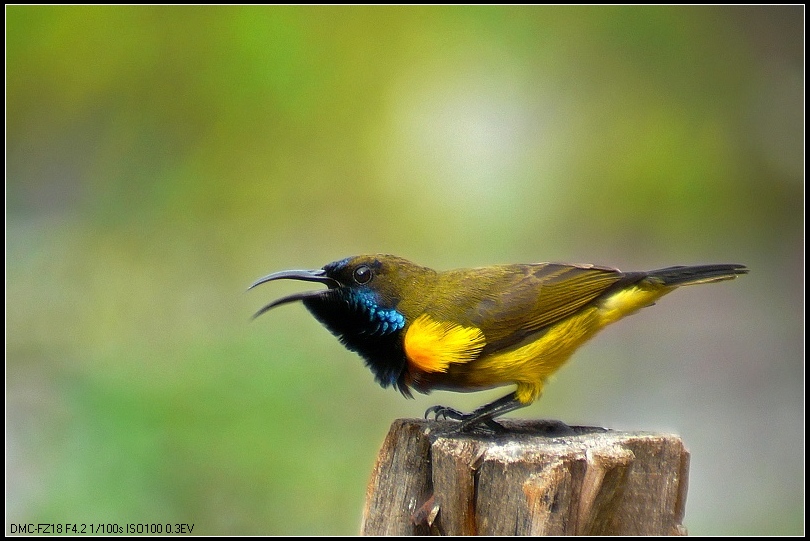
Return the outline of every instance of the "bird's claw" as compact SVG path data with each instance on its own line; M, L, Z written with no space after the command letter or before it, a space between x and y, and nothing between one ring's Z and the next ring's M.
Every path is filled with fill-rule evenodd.
M425 413L425 419L429 419L429 415L433 415L435 420L444 419L449 419L460 422L449 432L453 433L463 433L472 430L480 429L486 432L496 434L504 432L505 428L491 418L481 418L476 416L475 412L471 413L463 413L451 407L437 405L427 409Z
M465 414L453 408L437 405L428 408L425 412L425 419L429 419L431 413L436 421L441 418L446 419L450 419L458 421L462 421L468 418L470 414Z

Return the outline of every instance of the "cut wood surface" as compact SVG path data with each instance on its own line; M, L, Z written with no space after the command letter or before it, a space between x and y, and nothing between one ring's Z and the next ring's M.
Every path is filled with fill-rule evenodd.
M403 419L394 422L381 448L368 486L361 533L368 535L595 535L685 535L682 523L685 506L690 455L677 435L641 432L620 432L593 427L572 427L548 421L498 420L507 430L497 434L486 433L452 434L452 422Z

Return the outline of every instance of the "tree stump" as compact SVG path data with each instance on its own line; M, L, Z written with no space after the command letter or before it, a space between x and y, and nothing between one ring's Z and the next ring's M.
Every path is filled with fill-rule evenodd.
M572 427L548 421L498 420L507 430L497 434L482 433L452 434L453 422L401 419L394 422L381 449L368 486L361 533L367 535L686 535L683 525L690 455L677 435L637 432L618 432L596 427Z

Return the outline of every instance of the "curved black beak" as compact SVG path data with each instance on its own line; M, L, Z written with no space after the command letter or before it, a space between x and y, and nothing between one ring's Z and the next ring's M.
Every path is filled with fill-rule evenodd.
M328 277L323 269L315 270L290 270L277 272L261 278L249 286L248 291L261 284L275 280L284 279L292 279L304 281L323 283L330 289L340 287L340 283L332 278ZM276 300L266 305L253 315L254 319L273 308L280 305L313 297L320 296L326 292L325 290L318 290L292 294Z

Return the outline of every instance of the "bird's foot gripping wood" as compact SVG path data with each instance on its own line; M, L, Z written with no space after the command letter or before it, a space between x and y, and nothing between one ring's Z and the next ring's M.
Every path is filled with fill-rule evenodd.
M496 422L494 418L527 405L521 403L514 392L483 406L470 413L463 413L453 408L438 405L428 408L425 413L426 420L432 414L435 420L441 418L461 421L458 425L452 429L453 433L467 432L480 427L499 434L505 430L503 426Z
M425 413L425 419L429 419L432 414L436 420L443 419L449 419L461 422L449 430L449 434L455 434L463 432L471 431L477 428L483 428L495 433L500 433L504 431L504 427L491 418L483 419L474 419L474 412L466 414L447 406L436 405L427 409Z

